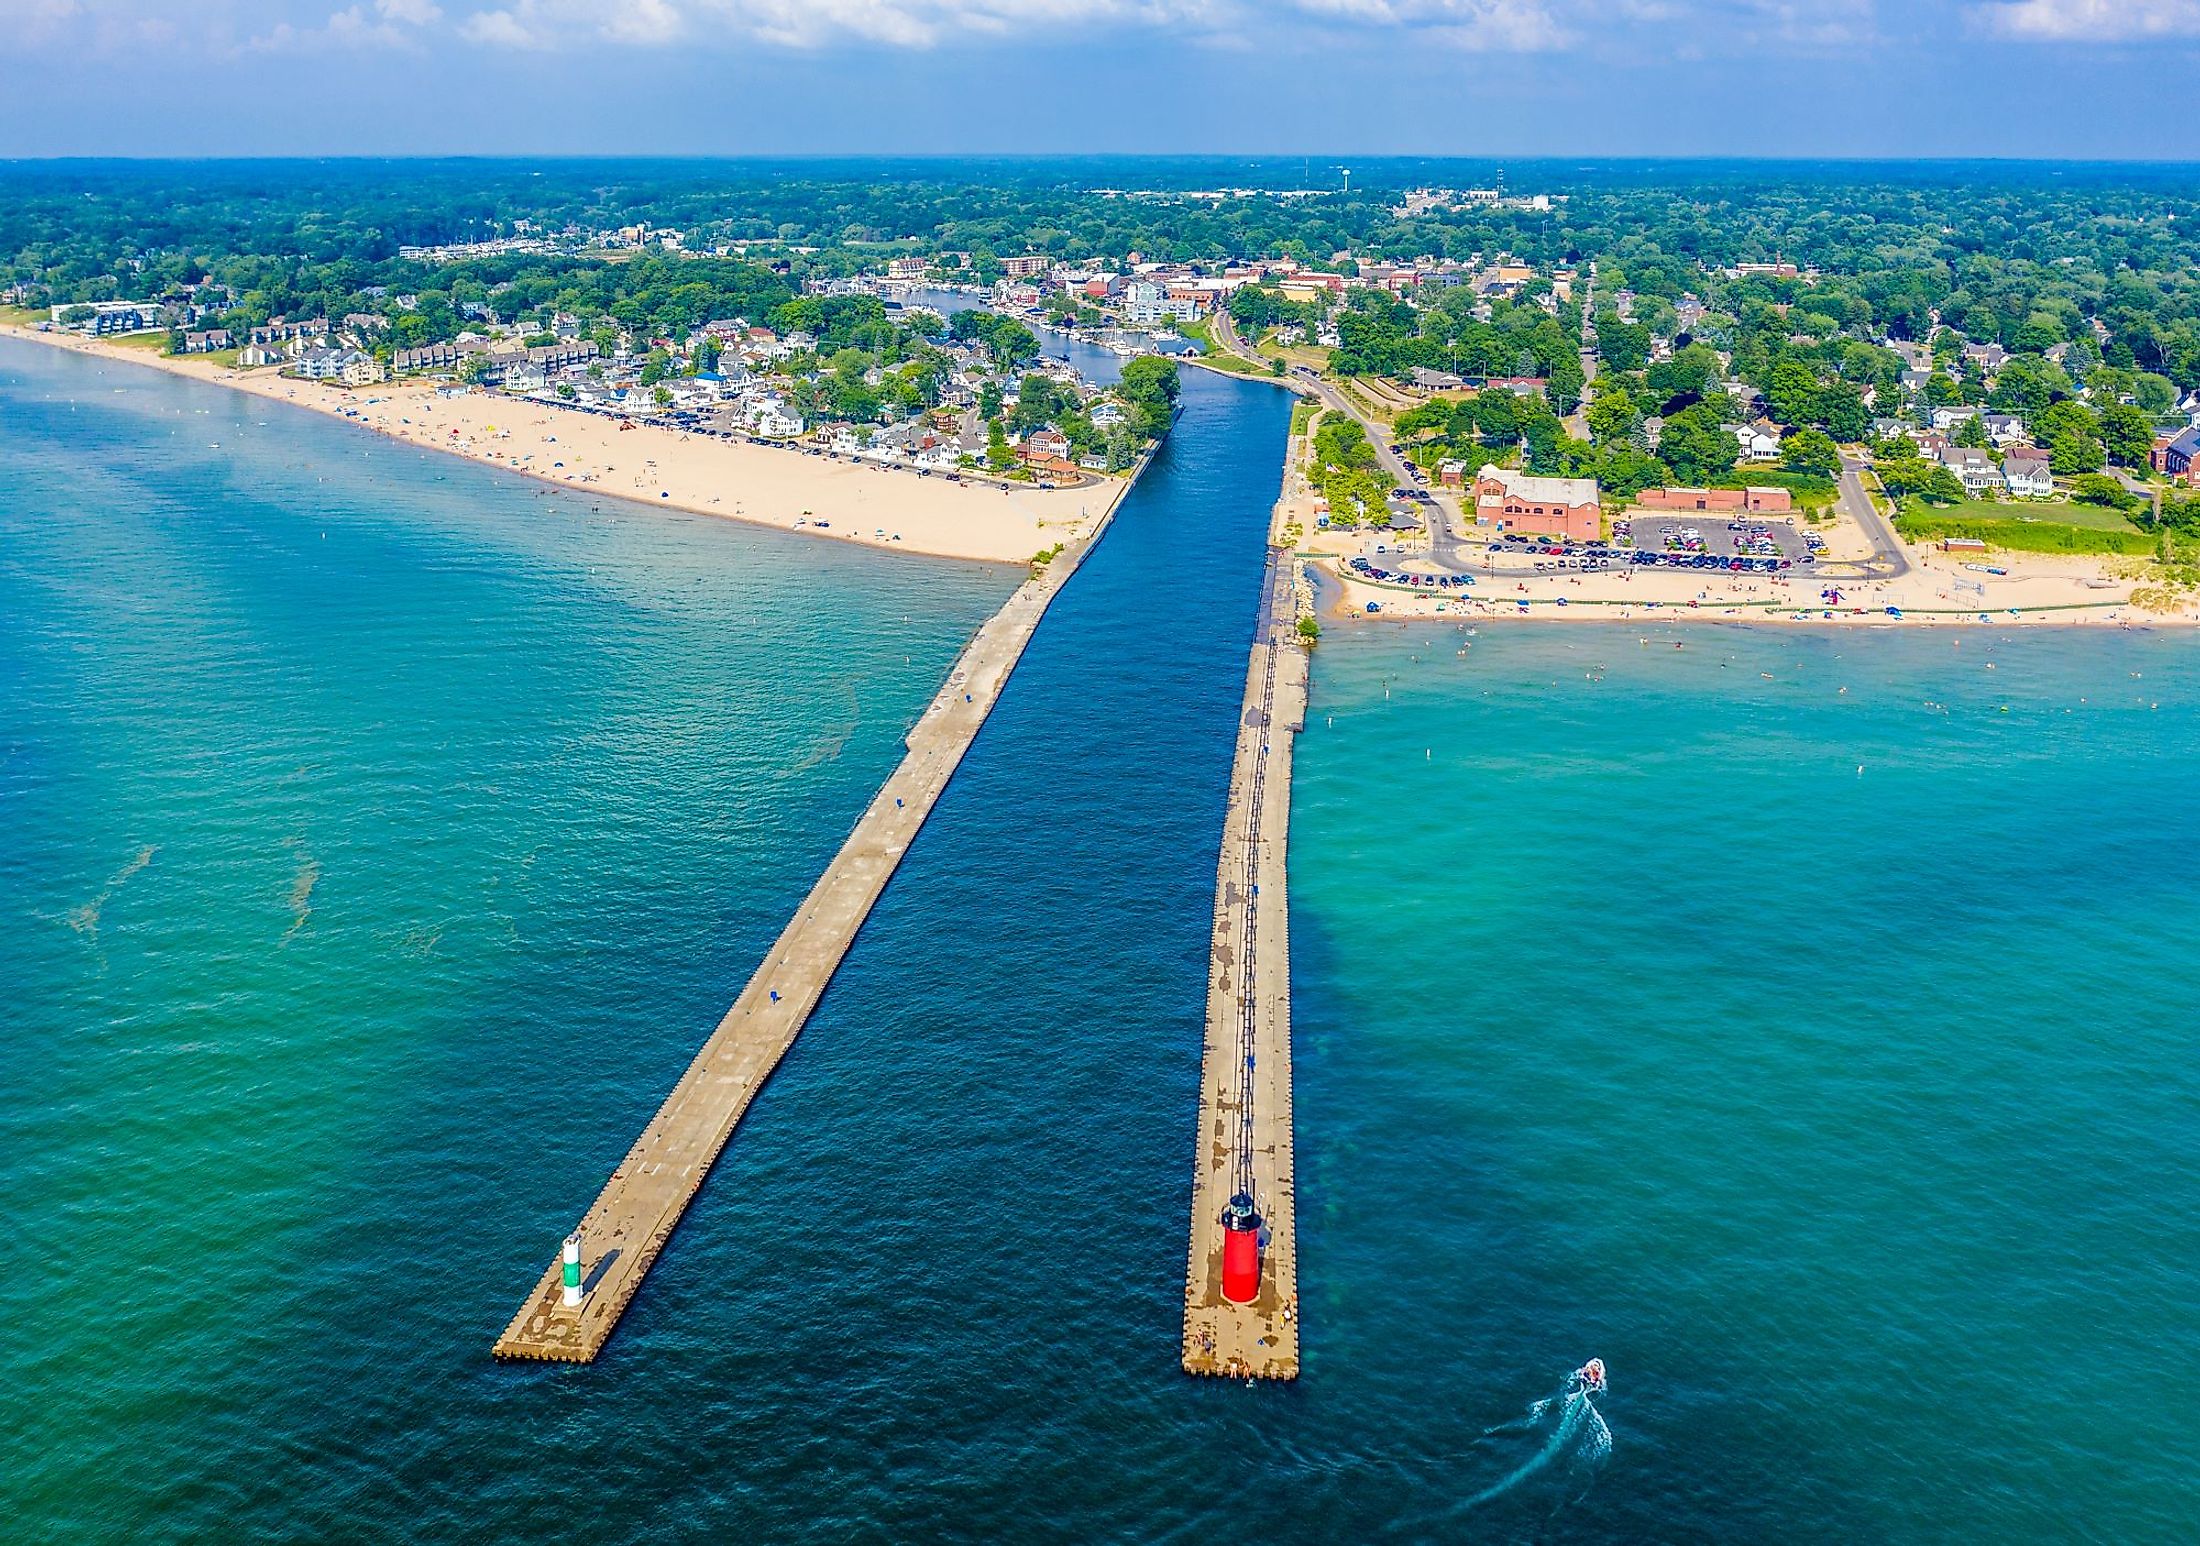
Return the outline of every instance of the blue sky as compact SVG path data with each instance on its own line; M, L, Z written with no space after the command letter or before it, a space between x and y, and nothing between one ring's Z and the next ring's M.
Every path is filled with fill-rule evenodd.
M2200 159L2200 0L943 0L0 0L0 156L326 154L1096 152L1984 156Z

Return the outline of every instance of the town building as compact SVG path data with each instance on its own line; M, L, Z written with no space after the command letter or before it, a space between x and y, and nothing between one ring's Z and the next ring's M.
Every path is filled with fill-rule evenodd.
M2200 427L2189 427L2176 435L2157 442L2150 460L2154 469L2171 477L2200 485Z
M1734 513L1788 514L1793 510L1792 493L1786 488L1753 486L1740 489L1704 489L1677 487L1644 489L1635 497L1635 504L1644 510Z
M1601 517L1596 480L1528 475L1485 464L1475 480L1475 518L1478 525L1506 531L1520 531L1587 541L1601 535Z

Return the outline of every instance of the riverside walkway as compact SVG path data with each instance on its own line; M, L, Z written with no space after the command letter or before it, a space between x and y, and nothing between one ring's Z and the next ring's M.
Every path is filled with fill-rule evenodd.
M499 1358L589 1362L600 1352L751 1102L802 1029L883 889L988 715L1050 603L1108 527L1112 506L1087 538L1064 549L1039 576L1025 582L968 643L936 697L906 737L907 750L744 989L578 1224L581 1290L577 1306L565 1304L562 1258L556 1258L493 1347Z
M1309 657L1296 640L1292 567L1272 546L1250 661L1218 867L1186 1284L1182 1363L1193 1374L1292 1379L1299 1372L1299 1329L1296 1281L1286 866L1293 738L1304 727ZM1249 1304L1223 1297L1223 1209L1248 1177L1264 1225L1258 1290Z

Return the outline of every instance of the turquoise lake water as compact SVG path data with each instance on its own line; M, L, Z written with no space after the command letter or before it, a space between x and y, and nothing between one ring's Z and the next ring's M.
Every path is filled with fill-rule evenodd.
M1213 863L1285 397L1192 372L1180 428L1054 612L793 1054L755 1107L601 1362L585 1369L499 1368L486 1348L865 802L957 647L1016 577L585 501L192 383L5 345L0 387L0 1182L10 1203L16 1334L0 1340L0 1537L79 1540L952 1539L2181 1540L2200 1517L2200 1075L2200 867L2186 794L2200 741L2193 640L2159 635L1360 627L1323 640L1294 808L1292 881L1305 1379L1285 1389L1188 1382L1174 1368ZM1548 1426L1500 1430L1592 1353L1611 1365L1609 1457L1534 1465Z

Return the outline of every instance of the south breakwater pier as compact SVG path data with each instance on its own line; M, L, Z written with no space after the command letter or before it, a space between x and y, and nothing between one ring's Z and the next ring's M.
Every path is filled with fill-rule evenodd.
M940 690L906 737L907 753L879 790L752 977L620 1164L494 1346L498 1358L590 1362L600 1352L756 1094L794 1042L915 836L982 726L1050 604L1112 521L1112 503L1089 537L1066 548L1019 588L970 640Z
M1182 1365L1194 1374L1290 1379L1300 1370L1292 1124L1286 858L1293 743L1305 720L1309 661L1296 636L1298 603L1290 555L1271 546L1249 662L1217 872L1185 1296Z

